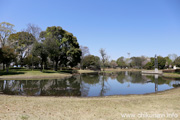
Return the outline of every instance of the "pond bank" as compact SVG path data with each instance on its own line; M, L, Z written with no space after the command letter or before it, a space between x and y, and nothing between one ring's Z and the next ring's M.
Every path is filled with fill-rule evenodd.
M180 73L163 73L163 76L169 78L180 78Z
M70 77L74 74L62 72L58 72L51 70L46 70L46 72L36 71L25 70L23 71L24 70L18 71L18 70L14 72L12 73L14 74L4 75L0 75L0 80L4 80L4 79L8 80L15 79L13 80L32 79L42 79L59 78L63 78ZM78 73L82 74L83 73L98 73L102 74L105 73L107 75L113 74L119 72L123 71L138 72L142 71L142 69L106 69L105 71L101 71L85 70L78 70ZM164 78L165 77L176 78L180 78L180 74L176 73L163 73Z
M164 120L169 119L180 119L180 88L175 89L169 90L162 92L144 95L131 95L119 96L97 97L82 98L74 97L28 97L18 96L0 95L0 119L4 120L7 119L19 119L17 120L26 119L30 119L37 120L41 119L45 120L58 119L68 119L72 120L76 119L80 120L89 119L104 119L102 120L111 119L129 119L131 118L121 116L123 114L132 114L136 116L131 119L139 119L138 114L150 114L148 115L157 114L176 114L172 117L163 117ZM142 119L148 119L147 117ZM153 118L148 118L151 119Z

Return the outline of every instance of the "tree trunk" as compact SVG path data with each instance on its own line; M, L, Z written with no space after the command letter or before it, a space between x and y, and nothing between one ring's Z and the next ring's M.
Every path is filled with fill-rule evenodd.
M8 74L9 70L9 66L10 65L6 64L6 71Z
M43 65L43 61L41 61L41 71L42 73Z
M43 64L43 72L44 70L44 62Z
M105 71L105 66L103 61L103 71Z
M31 61L32 59L32 68L31 68L33 72L33 65L34 67L33 62L33 55Z
M5 64L3 62L3 72L5 69Z
M53 64L52 68L55 70L54 63L54 58L53 60Z
M55 71L57 71L58 64L58 60L57 62L56 60Z

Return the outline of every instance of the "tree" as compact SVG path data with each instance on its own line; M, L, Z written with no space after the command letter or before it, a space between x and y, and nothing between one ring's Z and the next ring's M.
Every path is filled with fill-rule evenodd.
M81 52L82 50L82 55L80 56L84 57L90 54L89 49L87 46L80 46Z
M165 66L168 67L172 65L172 60L167 56L166 58L165 56L166 62Z
M105 71L105 63L107 59L107 55L105 51L105 49L101 48L100 51L102 64L103 66L103 71Z
M71 33L70 33L58 26L47 27L46 31L42 31L40 34L40 37L43 39L47 46L49 45L47 45L51 40L52 42L52 44L50 45L54 46L54 48L50 48L48 47L48 51L51 56L51 60L55 61L55 70L57 71L58 64L59 65L69 66L73 67L77 65L80 62L81 50L79 47L79 43L77 42L77 38ZM54 49L56 50L51 50Z
M81 51L82 53L81 57L80 68L82 68L82 63L84 59L84 57L90 54L89 52L89 48L86 46L80 46Z
M118 58L116 62L118 66L122 68L127 66L127 65L124 60L126 59L123 57L119 57L121 58Z
M142 68L142 64L143 60L142 61L141 57L131 57L132 62L131 60L131 66L135 68Z
M100 58L97 56L92 55L88 55L86 56L85 56L83 61L82 64L83 69L87 69L86 68L95 70L99 70L100 68Z
M45 62L47 61L48 53L46 49L44 44L42 43L40 43L36 42L33 47L32 51L32 55L35 56L39 56L41 59L41 71L45 68L43 67Z
M166 59L160 56L157 57L158 61L158 68L160 69L164 69L165 68L166 60ZM151 62L153 65L154 66L155 65L154 60L154 58L151 58Z
M40 39L40 34L42 30L41 29L41 28L34 24L29 23L28 25L27 23L27 28L24 30L22 31L27 32L33 35L38 42Z
M32 66L31 70L32 68L33 70L33 66L38 66L40 63L41 59L39 57L35 56L34 56L32 54L28 55L25 59L24 57L24 64L27 65L28 65L29 69L31 65Z
M158 56L158 65L159 69L164 69L165 68L166 60L166 59L160 56Z
M7 22L1 22L0 25L0 47L6 46L5 45L7 41L7 37L8 38L10 34L11 34L16 30L13 29L14 25Z
M180 56L176 58L174 62L174 64L178 67L180 67Z
M118 66L115 60L111 60L110 65L111 68L116 68Z
M59 48L58 42L54 39L50 38L46 38L46 41L45 39L44 44L48 52L48 55L52 62L53 62L53 66L51 66L55 69L53 70L57 70L57 66L56 68L54 64L56 60L57 62L58 61L58 57L60 53ZM59 65L58 64L56 61L57 64L55 65Z
M36 41L34 36L31 34L27 32L18 32L14 34L11 34L8 39L8 41L11 47L12 46L15 50L17 54L18 52L18 58L21 65L22 65L23 61L23 57L24 58L29 55L32 48L33 43Z
M155 65L151 62L149 62L143 67L146 69L153 69L154 66L152 65Z
M4 47L0 48L0 55L1 53L0 58L0 62L3 62L1 63L6 64L6 69L8 73L10 63L16 59L16 55L13 48L11 48L8 46L2 46Z
M178 56L175 54L168 54L168 56L172 61L173 63Z

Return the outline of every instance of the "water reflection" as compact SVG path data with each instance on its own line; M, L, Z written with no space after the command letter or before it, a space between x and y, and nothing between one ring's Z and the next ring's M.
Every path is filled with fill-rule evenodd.
M162 76L155 75L149 76L145 75L141 75L141 73L139 72L118 72L120 73L105 75L91 74L87 74L77 75L70 78L62 79L40 80L8 80L0 81L0 93L12 95L17 95L38 96L84 96L82 97L91 96L105 96L109 95L130 94L139 94L150 93L158 91L161 91L169 89L180 86L180 81L178 80L166 80L161 77Z
M1 90L4 94L17 95L23 95L34 96L38 95L43 96L81 96L80 87L79 81L74 77L72 77L68 79L62 79L44 80L8 80L0 81Z

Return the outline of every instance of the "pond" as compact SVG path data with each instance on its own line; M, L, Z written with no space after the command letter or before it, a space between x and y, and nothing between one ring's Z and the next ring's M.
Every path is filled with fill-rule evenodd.
M180 86L180 80L169 80L157 75L153 75L149 76L145 75L142 75L141 72L129 72L125 71L127 72L122 72L106 75L100 75L96 73L86 74L76 75L69 78L62 79L30 80L1 80L0 83L0 93L3 94L12 95L33 96L79 96L83 97L98 96L121 95L134 94L142 94L151 93L159 91L163 91L169 89Z

